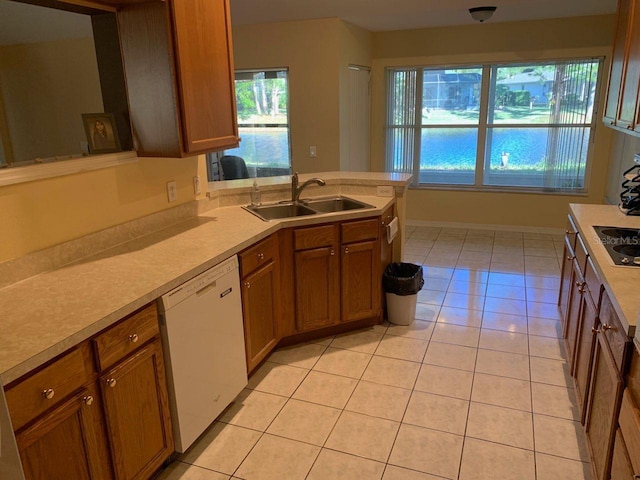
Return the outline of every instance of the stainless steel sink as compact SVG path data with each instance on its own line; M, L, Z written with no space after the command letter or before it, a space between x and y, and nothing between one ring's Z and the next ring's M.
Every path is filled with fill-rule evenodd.
M346 211L359 209L374 208L373 206L344 196L336 196L334 197L328 197L304 200L300 202L289 202L256 206L243 206L244 209L252 213L265 221L289 218L326 213Z
M375 208L370 205L347 197L337 196L338 197L311 199L303 202L318 213L326 213L368 208Z
M640 266L640 231L636 229L602 226L593 226L594 229L599 237L600 241L611 258L615 265L634 266Z
M265 221L310 215L316 214L317 212L304 205L297 203L285 203L279 204L253 206L242 207Z

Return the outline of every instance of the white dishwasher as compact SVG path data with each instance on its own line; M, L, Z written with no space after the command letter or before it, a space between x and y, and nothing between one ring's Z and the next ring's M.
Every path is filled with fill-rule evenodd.
M160 321L167 374L176 451L184 452L247 385L244 335L237 255L233 256L163 296L159 301Z

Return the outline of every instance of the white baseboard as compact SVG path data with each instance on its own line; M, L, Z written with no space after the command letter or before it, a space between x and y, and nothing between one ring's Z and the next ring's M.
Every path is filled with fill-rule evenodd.
M564 229L558 228L510 225L465 223L459 222L447 222L427 221L407 219L405 223L407 225L405 226L428 227L460 228L472 230L487 230L504 231L517 232L538 233L554 235L564 235Z

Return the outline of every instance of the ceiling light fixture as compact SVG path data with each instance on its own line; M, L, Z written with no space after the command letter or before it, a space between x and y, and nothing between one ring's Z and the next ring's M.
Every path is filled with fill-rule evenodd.
M482 23L492 17L493 13L496 11L497 7L493 6L484 6L480 7L469 8L469 12L473 19Z

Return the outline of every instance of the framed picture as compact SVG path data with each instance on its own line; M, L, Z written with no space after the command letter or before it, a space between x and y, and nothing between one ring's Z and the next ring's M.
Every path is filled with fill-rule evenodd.
M90 153L95 154L117 152L121 151L119 139L114 117L113 113L89 113L82 114L82 118Z

